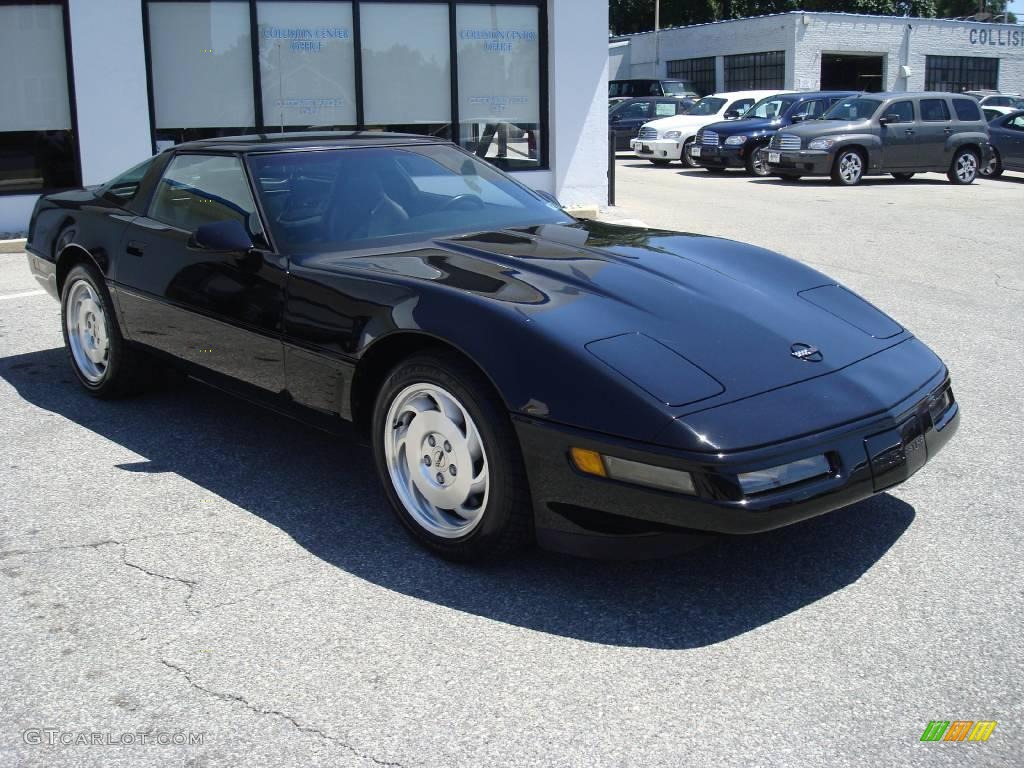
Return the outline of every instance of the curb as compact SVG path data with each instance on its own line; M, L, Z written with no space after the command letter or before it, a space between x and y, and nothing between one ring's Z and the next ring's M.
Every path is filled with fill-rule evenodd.
M0 253L19 253L24 252L26 241L23 237L22 239L0 240Z

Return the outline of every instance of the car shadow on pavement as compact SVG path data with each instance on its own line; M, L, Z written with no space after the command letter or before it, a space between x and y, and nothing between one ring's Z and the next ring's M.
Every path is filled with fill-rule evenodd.
M357 444L350 429L343 429L341 436L318 430L188 380L154 393L116 402L98 401L85 394L74 380L62 347L0 359L0 374L28 403L67 419L145 458L141 461L109 466L112 486L132 482L120 472L172 472L201 487L203 500L211 493L273 524L319 559L381 587L457 610L537 631L607 645L672 649L700 647L726 640L788 615L855 582L895 543L915 518L914 508L886 493L835 513L762 535L719 539L703 549L670 559L639 562L587 561L534 550L494 565L466 566L442 561L414 545L393 515L377 482L369 449ZM71 472L74 465L53 445L53 462ZM117 534L128 538L142 532L124 531Z
M861 187L880 186L952 186L948 180L940 177L930 178L921 178L917 177L907 180L898 180L891 177L880 176L876 177L864 177L857 186ZM772 177L749 178L750 183L783 186L798 186L802 185L842 187L835 183L827 176L816 176L814 177L803 177L797 180L788 180Z

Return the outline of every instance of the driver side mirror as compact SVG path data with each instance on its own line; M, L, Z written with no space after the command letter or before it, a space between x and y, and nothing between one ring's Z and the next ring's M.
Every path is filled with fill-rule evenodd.
M900 116L895 113L889 113L889 114L882 116L879 120L880 125L896 124L901 122Z
M730 120L735 119L739 117L741 113L737 110L730 110L725 112L723 116L725 120Z
M798 114L791 117L791 122L795 124L808 120L811 116L807 114Z
M247 253L255 247L252 237L241 222L231 219L202 225L192 234L189 245L200 249L213 251L239 253Z

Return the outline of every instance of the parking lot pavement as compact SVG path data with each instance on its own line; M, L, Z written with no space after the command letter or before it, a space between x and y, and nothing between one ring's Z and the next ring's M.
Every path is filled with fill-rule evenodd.
M469 568L441 562L411 545L387 509L366 449L188 382L117 404L93 401L75 386L61 346L57 304L34 287L21 256L0 256L0 602L0 765L177 766L711 766L1018 765L1024 750L1022 568L1024 301L1020 178L956 188L931 175L909 184L880 182L845 190L810 180L794 185L650 166L625 159L619 161L617 218L746 240L788 253L833 275L906 323L948 361L963 414L960 433L944 452L904 486L846 510L765 535L723 541L685 557L646 563L601 563L534 553L492 568ZM124 741L122 734L191 734L201 745L48 745L42 728ZM932 719L999 721L986 743L921 743L922 730Z

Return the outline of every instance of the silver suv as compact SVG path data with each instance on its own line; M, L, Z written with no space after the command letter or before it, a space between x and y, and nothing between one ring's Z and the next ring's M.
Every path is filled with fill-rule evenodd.
M857 185L864 175L890 173L898 180L907 180L918 172L944 172L953 184L971 184L988 161L991 151L987 124L975 99L954 94L925 92L861 94L838 100L821 118L789 127L777 133L768 147L767 158L771 173L793 181L803 176L831 176L835 184Z

